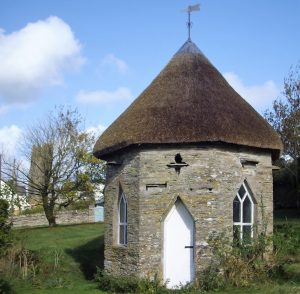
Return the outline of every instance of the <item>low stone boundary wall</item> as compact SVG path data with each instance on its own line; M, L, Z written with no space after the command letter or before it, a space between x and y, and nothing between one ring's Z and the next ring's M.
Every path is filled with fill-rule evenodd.
M72 224L87 223L91 223L95 222L95 210L94 206L90 206L90 208L82 210L67 210L61 211L57 214L56 221L57 224ZM44 213L37 213L30 215L23 215L13 216L12 218L13 228L30 227L47 226L48 222L46 218Z

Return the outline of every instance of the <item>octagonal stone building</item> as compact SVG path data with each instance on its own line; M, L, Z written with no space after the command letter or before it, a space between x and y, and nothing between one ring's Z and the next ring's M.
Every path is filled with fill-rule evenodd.
M212 258L207 241L213 233L226 231L241 242L258 234L262 226L262 207L267 218L268 232L272 232L273 222L273 206L272 161L279 157L282 147L282 143L276 132L267 123L229 84L192 41L188 39L161 72L144 91L99 138L94 147L94 155L108 162L105 192L105 271L113 275L127 275L141 277L152 277L156 275L165 281L169 281L168 286L172 287L192 281L201 270L209 263Z

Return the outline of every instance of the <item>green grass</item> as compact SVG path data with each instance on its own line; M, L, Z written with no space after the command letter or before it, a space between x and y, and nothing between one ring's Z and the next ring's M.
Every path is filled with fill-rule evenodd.
M280 210L274 211L274 221L275 225L279 225L287 222L291 224L296 227L300 227L300 210L298 209L282 209Z
M96 224L88 224L68 226L60 226L53 228L40 228L19 230L15 230L14 233L19 244L23 243L25 247L39 253L43 258L43 262L52 266L54 262L55 254L59 254L60 271L62 280L61 287L51 288L47 288L47 281L42 281L41 285L34 287L29 283L23 282L19 279L15 279L11 281L13 288L17 294L51 294L70 293L74 294L89 293L104 293L97 289L97 285L92 280L93 276L96 270L96 266L103 268L103 241L104 227L101 222ZM300 293L300 248L291 258L292 262L286 267L288 273L288 277L282 277L272 284L240 289L230 289L229 290L217 292L221 294L251 294L249 293L282 294L286 293L293 294ZM300 234L300 221L299 212L291 211L280 211L275 213L275 227L280 227L287 222L292 224L296 234Z
M92 281L93 276L96 271L96 266L103 267L103 236L104 230L102 222L95 224L88 224L68 226L62 226L51 228L41 228L18 230L14 231L16 238L20 244L23 243L25 247L31 250L36 251L43 257L43 262L52 266L54 263L55 254L59 255L60 272L62 281L61 283L64 288L58 288L59 285L53 289L35 289L28 283L17 280L13 280L14 289L18 294L28 293L70 293L74 294L79 293L101 293ZM41 288L48 287L42 284Z

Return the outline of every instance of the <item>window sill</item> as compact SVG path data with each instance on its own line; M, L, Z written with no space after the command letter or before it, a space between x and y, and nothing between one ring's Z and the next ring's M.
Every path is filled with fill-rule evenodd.
M124 250L128 249L128 245L127 245L115 244L117 245L113 245L113 249L119 249Z

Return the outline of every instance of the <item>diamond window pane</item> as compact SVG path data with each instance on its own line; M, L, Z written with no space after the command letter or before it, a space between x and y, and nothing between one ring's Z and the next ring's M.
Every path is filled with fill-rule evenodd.
M236 222L240 222L240 212L241 210L240 205L240 201L238 197L236 196L233 202L233 221Z
M238 192L240 196L241 200L243 198L246 192L245 187L244 189L244 185L242 185L239 190Z
M252 219L252 207L251 202L248 196L247 196L243 202L243 222L246 223L251 223Z

